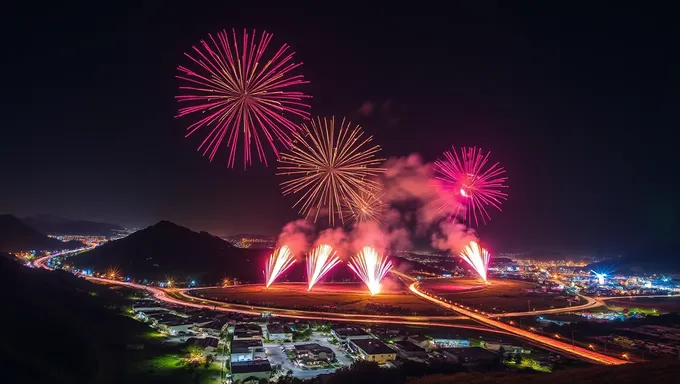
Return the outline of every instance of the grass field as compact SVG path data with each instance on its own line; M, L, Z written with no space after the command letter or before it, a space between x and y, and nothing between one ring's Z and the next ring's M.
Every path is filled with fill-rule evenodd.
M656 309L658 313L680 312L680 297L668 297L666 298L636 298L630 299L608 300L606 303L609 308L628 309L641 308L639 309L651 310Z
M568 304L566 300L556 298L557 295L551 295L540 293L525 293L525 289L533 288L535 284L525 282L505 280L490 280L490 284L485 284L478 280L462 278L449 278L447 279L434 279L421 281L421 285L426 289L436 293L441 296L475 308L494 313L527 311L529 308L539 310L553 308L566 307Z
M427 314L436 315L443 315L447 313L439 308L408 293L403 285L395 283L384 289L385 292L372 297L361 283L323 283L316 286L308 293L306 283L279 283L266 288L262 285L245 285L221 288L214 288L196 291L191 294L226 302L281 308L316 310L331 312L345 312L349 313L423 315Z

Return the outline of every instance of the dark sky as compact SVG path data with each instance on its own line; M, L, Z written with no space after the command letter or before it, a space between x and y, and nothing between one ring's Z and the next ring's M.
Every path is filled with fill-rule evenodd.
M501 249L546 245L624 252L640 249L647 241L667 250L678 231L676 143L679 103L678 8L667 1L637 8L599 2L527 3L513 7L478 1L471 8L423 7L409 1L402 7L350 7L296 8L286 1L273 8L239 8L226 1L210 3L169 1L160 6L100 7L95 4L48 8L5 9L3 23L0 164L0 211L22 216L43 213L141 226L163 219L220 234L240 232L277 233L283 224L297 217L292 198L281 196L274 168L227 169L224 157L211 163L194 151L198 142L183 137L187 120L172 118L176 112L176 67L193 43L223 28L265 28L274 34L274 43L290 43L303 63L315 115L346 115L354 118L383 145L385 156L403 156L417 151L430 161L452 145L476 145L493 151L493 157L507 167L511 198L480 233ZM366 100L388 108L390 113L359 118L357 111Z

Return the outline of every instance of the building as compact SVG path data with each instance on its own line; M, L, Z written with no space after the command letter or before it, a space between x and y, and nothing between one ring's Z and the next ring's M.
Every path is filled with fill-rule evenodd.
M257 324L248 323L246 324L240 323L242 324L236 324L234 330L234 340L263 340L263 334L261 326Z
M292 332L286 330L285 326L281 324L268 324L266 328L266 338L271 341L292 341Z
M187 340L187 344L195 345L202 349L205 355L214 354L216 353L218 349L219 339L214 337L210 337L200 338L191 337Z
M297 360L307 365L316 365L319 363L329 363L333 361L335 357L333 351L329 348L321 346L315 343L309 343L311 344L294 345Z
M266 360L266 355L262 340L233 340L230 347L231 353L231 362L233 363L248 362L262 360Z
M331 329L331 333L338 341L345 341L359 339L369 339L373 338L372 336L362 329L355 327L334 327Z
M440 350L446 357L459 364L470 366L471 365L490 365L500 361L500 356L499 354L480 347L471 347L467 348L445 348Z
M438 348L447 348L468 347L471 345L470 341L466 339L461 339L439 338L435 338L433 341L433 347Z
M400 341L394 342L393 347L395 349L399 352L400 355L406 358L414 358L425 359L428 357L427 353L424 349L410 341L406 340L404 341Z
M227 320L223 319L215 320L207 324L197 327L196 330L203 333L207 335L218 337L220 336L221 332L225 329L227 324Z
M231 370L233 382L239 383L249 381L251 380L256 382L262 379L268 380L271 376L272 370L270 363L266 360L262 361L245 363L232 363Z
M410 335L407 339L407 340L424 349L428 351L434 347L434 344L431 339L425 336L419 335Z
M376 339L348 339L348 348L358 354L363 360L376 362L382 364L396 359L396 352L382 342Z

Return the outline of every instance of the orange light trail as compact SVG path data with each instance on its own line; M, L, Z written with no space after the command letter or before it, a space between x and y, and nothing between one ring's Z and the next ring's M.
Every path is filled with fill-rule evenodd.
M610 365L618 365L628 363L626 361L602 354L550 338L539 335L490 318L483 314L466 309L429 294L421 292L417 287L417 283L412 283L409 287L410 291L419 297L443 307L454 311L484 324L510 333L563 352L569 354L578 356L587 360L601 364Z

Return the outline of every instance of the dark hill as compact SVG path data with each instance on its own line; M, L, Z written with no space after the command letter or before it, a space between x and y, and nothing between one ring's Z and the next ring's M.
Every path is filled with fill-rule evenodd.
M78 241L64 242L48 237L42 233L27 225L13 215L6 214L0 216L0 251L9 252L25 251L29 250L44 251L50 251L66 249L74 249L84 246Z
M120 225L105 223L80 220L73 220L50 215L36 215L36 216L20 219L26 224L34 228L43 233L61 235L82 235L105 236L114 236L120 231L125 230Z
M91 268L98 271L103 271L111 266L117 267L124 275L139 279L159 280L172 277L179 281L187 279L196 279L201 283L216 283L226 276L237 277L244 281L261 281L265 258L264 252L237 248L223 240L206 232L196 232L168 221L161 221L154 225L134 233L122 239L109 242L93 250L68 259L75 265L82 268Z

